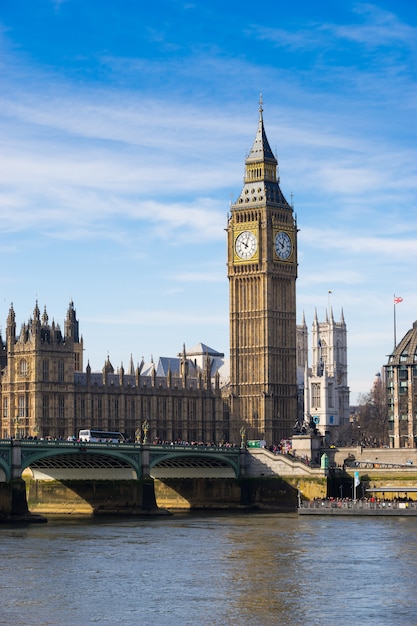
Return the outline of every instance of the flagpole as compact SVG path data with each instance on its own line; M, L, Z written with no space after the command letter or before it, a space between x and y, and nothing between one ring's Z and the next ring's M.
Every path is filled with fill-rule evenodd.
M393 298L394 316L394 350L395 352L396 344L396 310L395 293Z

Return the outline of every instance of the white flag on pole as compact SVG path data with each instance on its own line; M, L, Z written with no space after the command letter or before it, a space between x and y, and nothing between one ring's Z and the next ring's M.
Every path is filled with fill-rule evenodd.
M354 476L354 486L356 487L360 485L359 471L355 471Z

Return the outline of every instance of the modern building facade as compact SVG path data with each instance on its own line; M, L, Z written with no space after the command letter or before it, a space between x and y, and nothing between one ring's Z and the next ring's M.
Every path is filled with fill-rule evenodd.
M415 448L417 435L417 320L412 327L395 347L384 368L384 375L387 393L390 447L397 448Z

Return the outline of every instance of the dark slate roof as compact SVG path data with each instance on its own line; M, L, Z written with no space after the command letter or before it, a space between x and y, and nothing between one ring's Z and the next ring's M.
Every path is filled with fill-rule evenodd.
M247 164L248 163L263 161L267 160L272 161L277 165L277 161L270 147L265 131L263 122L262 107L260 107L260 116L256 135L250 152L246 160Z
M278 181L270 181L260 180L262 181L250 182L245 182L244 186L234 206L238 208L244 208L237 205L248 204L251 206L259 204L264 205L265 201L269 204L285 205L286 207L290 206L280 188Z
M415 321L412 328L405 335L395 348L389 359L389 364L402 365L406 365L417 364L417 321Z

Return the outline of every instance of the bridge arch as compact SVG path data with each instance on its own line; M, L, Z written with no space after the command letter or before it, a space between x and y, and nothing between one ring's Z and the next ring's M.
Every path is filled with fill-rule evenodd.
M142 473L140 451L125 451L117 447L97 446L92 445L51 447L41 445L22 452L21 471L30 470L35 479L46 480L90 479L99 480L128 480L140 478Z
M10 461L5 459L0 456L0 482L6 482L10 480L11 478L11 465Z
M176 446L174 450L158 451L158 454L151 454L149 466L151 477L164 479L165 478L235 478L239 477L240 471L240 463L238 451L229 455L224 453L224 451L206 451L199 449L194 450L189 448L179 450Z

